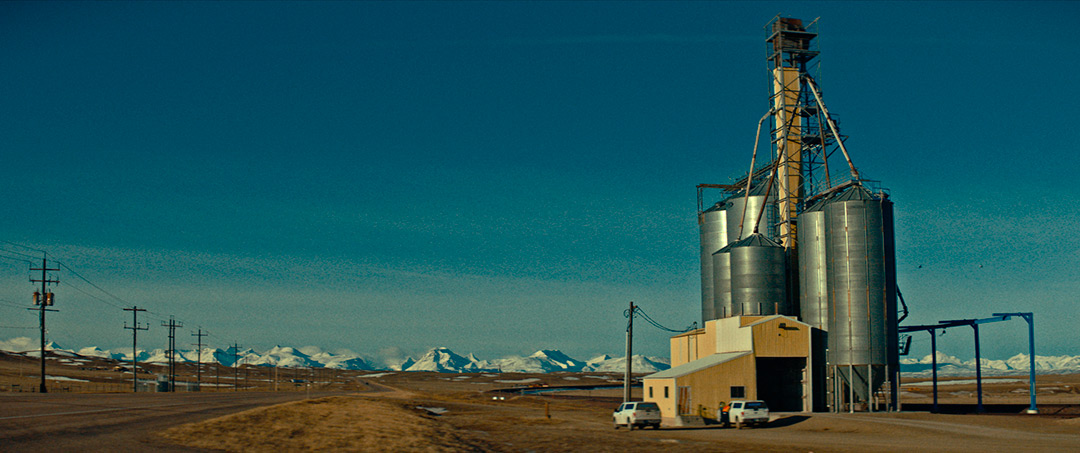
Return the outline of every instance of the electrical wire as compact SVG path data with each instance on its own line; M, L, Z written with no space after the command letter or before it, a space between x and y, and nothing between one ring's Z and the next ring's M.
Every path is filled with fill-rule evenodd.
M653 320L640 306L634 306L634 316L639 316L647 322L657 328L663 330L674 333L685 333L697 329L697 323L696 321L684 330L677 330L666 327ZM629 308L624 311L624 317L630 318L631 314Z
M43 253L45 253L45 251L20 244L4 240L0 240L0 243L5 243L11 245L38 252Z
M30 308L4 299L0 299L0 305L2 305L15 308Z
M56 263L81 280L82 280L99 291L124 304L128 304L128 302L103 289L97 285L90 281L61 261L56 261ZM118 308L124 308L116 305L95 297L98 300ZM84 292L84 294L90 295L88 294Z
M3 258L11 260L16 261L24 262L28 264L32 264L32 262L26 259L13 257L4 255L0 255L0 258ZM6 252L10 253L12 252L6 250L0 249L0 252Z
M77 286L70 283L65 283L66 286L76 290L81 293L93 299L116 308L124 309L124 307L121 306L100 298L89 293L85 291Z

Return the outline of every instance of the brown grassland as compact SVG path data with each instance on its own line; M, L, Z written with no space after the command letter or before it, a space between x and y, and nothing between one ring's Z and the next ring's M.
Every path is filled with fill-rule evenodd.
M304 391L309 389L337 392L337 396L310 399L254 409L165 429L152 435L156 442L197 451L540 451L824 451L1078 451L1080 444L1080 374L1044 375L1038 377L1040 415L1002 414L956 415L919 412L835 414L777 413L766 427L740 430L715 426L640 430L612 429L611 412L621 399L621 389L580 390L538 395L498 392L507 388L534 385L558 386L617 383L622 376L596 373L498 374L381 373L327 370L276 370L260 367L203 370L204 391ZM114 370L116 363L102 360L50 358L48 374L77 380L49 380L50 392L130 392L130 374ZM0 391L17 392L35 388L38 378L36 361L9 355L0 356ZM988 378L983 388L986 404L1024 404L1028 401L1026 376L1014 376L1005 381ZM943 384L940 391L941 404L974 404L974 384ZM904 381L902 404L930 403L930 388ZM195 381L194 369L181 365L179 380ZM162 370L152 364L142 378L151 379Z

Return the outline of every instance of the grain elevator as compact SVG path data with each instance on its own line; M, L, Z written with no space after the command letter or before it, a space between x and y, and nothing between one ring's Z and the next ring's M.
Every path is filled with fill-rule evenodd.
M767 69L771 90L767 113L759 120L754 148L747 153L749 169L730 183L698 185L702 328L671 338L672 368L645 378L646 399L659 402L666 418L694 416L710 417L725 400L763 399L776 410L813 411L895 410L899 367L893 205L881 184L863 178L853 163L835 117L827 110L822 91L812 74L818 56L815 23L776 16L766 27Z

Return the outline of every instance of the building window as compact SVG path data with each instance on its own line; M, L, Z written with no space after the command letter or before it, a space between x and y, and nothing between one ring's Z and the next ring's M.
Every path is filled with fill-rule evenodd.
M731 386L730 389L730 394L732 399L739 398L745 398L745 386Z
M653 398L653 387L651 386L649 386L648 391L650 400L651 399Z
M665 399L669 398L669 388L670 387L666 386L664 388L664 397Z

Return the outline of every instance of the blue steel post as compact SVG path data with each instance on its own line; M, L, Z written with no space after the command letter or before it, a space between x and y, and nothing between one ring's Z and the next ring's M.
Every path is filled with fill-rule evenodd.
M1011 316L1020 316L1028 323L1029 331L1029 386L1030 406L1025 412L1029 414L1039 414L1036 404L1036 383L1035 378L1036 374L1035 361L1034 336L1034 325L1033 312L1020 312L1018 313L994 313L994 316L998 316L1005 320L1009 320Z
M1029 383L1030 387L1029 391L1030 397L1030 406L1026 413L1033 414L1037 414L1038 410L1036 406L1036 388L1035 377L1036 373L1035 364L1034 337L1034 326L1033 313L1025 313L1021 315L1028 324L1029 328L1029 366L1030 374Z
M977 413L983 413L984 411L982 401L981 361L980 347L979 334L979 329L977 323L970 324L974 330L975 348L976 374L977 386Z
M938 389L937 368L936 351L937 353L936 344L936 329L931 329L927 331L931 334L932 354L932 375L933 397L933 408L932 413L938 413Z

